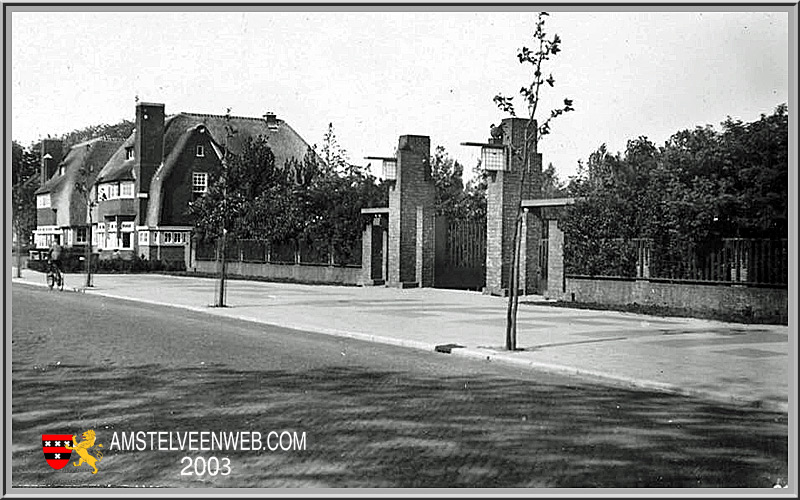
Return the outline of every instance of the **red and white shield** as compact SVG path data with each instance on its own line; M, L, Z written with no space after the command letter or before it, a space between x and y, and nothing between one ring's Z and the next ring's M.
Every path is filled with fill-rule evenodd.
M42 437L42 444L43 450L47 463L54 469L58 470L66 466L70 459L72 451L66 448L67 445L72 446L72 434L44 434Z

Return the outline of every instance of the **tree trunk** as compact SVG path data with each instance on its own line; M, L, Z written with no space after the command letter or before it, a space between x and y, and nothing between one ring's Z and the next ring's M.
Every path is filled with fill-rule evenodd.
M216 307L225 307L225 289L226 267L226 231L223 230L221 245L220 256L221 265L220 266L220 277L219 292L216 304Z
M86 276L85 287L92 287L91 261L92 251L92 231L91 218L87 230L87 236L85 257L86 261Z
M16 245L17 259L16 257L17 262L16 277L21 279L21 268L22 264L21 251L21 231L19 225L17 225L16 230Z
M88 288L92 287L91 261L92 249L92 220L91 203L87 203L88 215L87 214L88 225L86 237L86 250L85 254L86 264L86 274L85 287Z
M518 301L518 271L520 256L520 217L518 216L515 225L513 244L512 262L509 271L508 299L507 316L506 341L505 349L511 351L516 350L517 341L516 314L516 305Z

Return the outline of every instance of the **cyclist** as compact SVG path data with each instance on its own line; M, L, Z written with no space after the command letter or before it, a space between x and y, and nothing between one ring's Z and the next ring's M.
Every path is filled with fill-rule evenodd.
M62 249L58 241L54 240L50 247L48 252L50 265L53 270L57 272L59 276L63 275L61 268L61 262L60 260Z

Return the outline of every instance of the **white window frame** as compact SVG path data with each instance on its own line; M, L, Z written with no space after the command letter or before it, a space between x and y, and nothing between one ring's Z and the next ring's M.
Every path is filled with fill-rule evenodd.
M51 200L50 193L41 194L36 196L37 205L37 209L45 209L51 207Z
M205 194L208 189L208 174L204 172L192 172L192 192L199 194Z
M76 227L74 234L74 240L75 244L86 244L87 240L87 228L83 227Z
M134 182L126 181L128 182L121 182L119 189L119 198L134 198Z
M130 160L134 158L134 149L132 146L126 148L126 160Z
M204 145L198 144L195 149L195 156L198 157L203 157L205 156L204 151L205 153Z
M118 183L110 183L106 186L108 186L108 199L115 199L119 198L120 191L120 187Z

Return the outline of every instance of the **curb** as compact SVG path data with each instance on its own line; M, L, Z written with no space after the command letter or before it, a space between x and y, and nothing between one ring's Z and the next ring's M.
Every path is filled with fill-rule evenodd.
M701 398L721 403L738 405L778 412L788 413L789 403L745 397L715 391L683 388L669 383L635 379L591 370L518 358L512 355L492 350L472 348L457 348L450 351L452 355L491 362L497 362L546 372L562 374L617 387L624 387L648 390L681 396ZM425 351L434 353L437 344L322 327L292 323L240 317L213 312L214 308L210 306L204 307L176 304L168 304L149 299L123 296L93 289L73 287L70 291L153 305L171 307L259 324L326 335ZM47 287L46 283L39 283L15 278L11 281L34 286Z
M681 396L701 398L721 403L738 405L778 412L788 413L789 403L739 396L717 391L685 388L667 383L613 375L607 373L561 365L516 358L511 355L489 350L483 350L466 348L453 350L452 354L459 356L480 359L487 361L495 361L513 365L527 367L532 369L578 377L587 380L593 380L599 383L619 387L625 387L648 390Z

